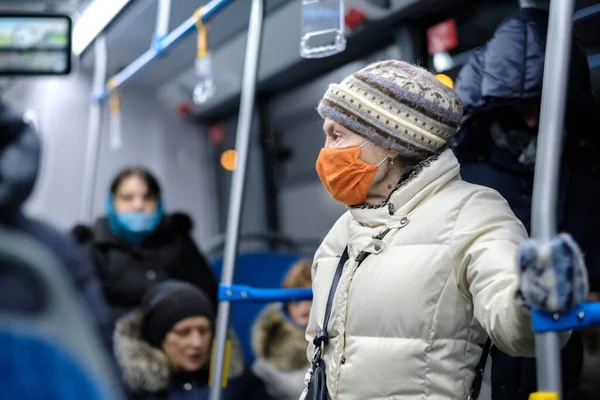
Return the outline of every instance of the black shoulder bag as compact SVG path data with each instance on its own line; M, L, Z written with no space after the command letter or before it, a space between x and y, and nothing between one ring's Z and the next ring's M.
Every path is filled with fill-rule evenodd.
M326 381L326 367L322 357L329 340L327 329L330 317L334 296L342 274L344 265L349 260L348 247L346 247L338 263L332 282L326 305L322 330L315 335L313 342L315 349L311 365L311 374L307 389L307 394L304 400L331 400L327 390ZM490 349L491 343L490 338L485 343L481 357L477 367L475 379L474 379L469 400L476 400L479 396L482 384L487 357ZM363 262L370 253L364 253L364 256L359 258L359 265Z

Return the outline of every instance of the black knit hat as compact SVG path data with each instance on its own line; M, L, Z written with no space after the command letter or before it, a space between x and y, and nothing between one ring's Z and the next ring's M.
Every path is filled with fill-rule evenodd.
M165 337L175 324L186 318L201 316L208 318L213 326L215 317L213 307L209 298L202 290L195 286L185 282L170 280L158 284L150 288L144 296L142 308L142 336L151 346L160 347Z

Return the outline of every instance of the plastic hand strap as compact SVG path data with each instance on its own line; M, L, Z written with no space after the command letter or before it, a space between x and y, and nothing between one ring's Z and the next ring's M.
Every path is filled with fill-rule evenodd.
M207 34L208 36L207 29L202 20L203 16L203 8L200 8L193 14L196 19L196 25L198 33L197 48L197 58L201 59L205 57L208 51Z
M108 81L107 86L110 92L110 109L111 115L116 116L120 115L120 108L121 110L120 102L120 98L118 93L116 89L116 83L113 77Z

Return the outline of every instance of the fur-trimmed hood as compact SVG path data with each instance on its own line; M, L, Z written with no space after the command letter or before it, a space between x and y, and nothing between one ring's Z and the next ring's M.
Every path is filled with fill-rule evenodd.
M115 356L119 365L123 379L129 390L134 392L157 393L169 387L171 375L167 358L163 351L150 345L141 338L141 312L136 310L118 319L114 335L114 348ZM245 368L243 354L236 338L232 337L232 347L229 371L229 377L233 378L242 374Z
M306 368L308 364L306 354L307 346L307 342L305 338L304 330L298 328L283 314L281 302L268 306L260 315L253 326L252 339L252 343L253 349L257 357L264 359L281 371L291 371Z

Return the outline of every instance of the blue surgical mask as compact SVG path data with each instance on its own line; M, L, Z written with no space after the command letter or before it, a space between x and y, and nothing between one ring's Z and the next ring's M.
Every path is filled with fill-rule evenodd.
M159 201L155 212L120 212L116 211L112 197L110 195L106 207L108 221L112 232L117 236L133 244L139 244L149 237L158 226L162 219L163 213L162 203Z

